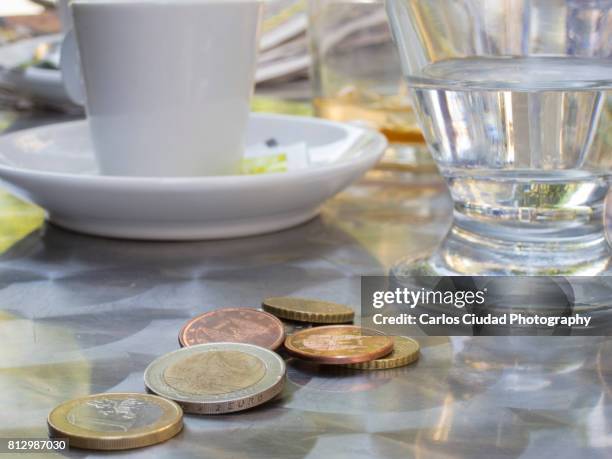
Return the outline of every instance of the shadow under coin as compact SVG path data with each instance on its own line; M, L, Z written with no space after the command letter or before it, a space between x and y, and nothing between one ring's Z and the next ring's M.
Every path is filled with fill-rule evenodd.
M292 358L287 359L287 373L289 397L285 405L287 408L326 413L342 413L366 416L376 413L396 413L406 411L412 412L434 408L441 404L449 390L449 371L452 366L452 351L449 340L425 337L419 340L421 347L421 355L418 361L406 366L387 370L360 370L331 365L323 365Z

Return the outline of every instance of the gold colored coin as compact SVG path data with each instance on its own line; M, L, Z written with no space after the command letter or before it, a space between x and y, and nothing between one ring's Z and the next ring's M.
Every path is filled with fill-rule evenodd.
M352 322L354 318L354 313L352 309L344 305L330 302L303 298L283 297L266 298L262 304L262 308L266 311L280 318L296 321L324 324L339 324Z
M394 347L392 353L387 356L371 361L344 365L345 367L353 369L370 370L392 369L408 365L418 360L420 352L420 346L418 342L408 337L397 336L392 338L394 343Z
M133 393L109 393L88 396L68 401L55 408L48 416L49 437L68 437L70 447L98 450L123 450L143 447L163 442L173 437L181 431L183 426L183 413L179 405L169 400L153 395Z
M145 385L151 392L177 402L186 413L203 414L218 414L245 410L269 401L281 392L284 386L286 369L285 364L281 357L269 350L258 346L242 343L209 343L184 348L165 355L152 362L144 373Z

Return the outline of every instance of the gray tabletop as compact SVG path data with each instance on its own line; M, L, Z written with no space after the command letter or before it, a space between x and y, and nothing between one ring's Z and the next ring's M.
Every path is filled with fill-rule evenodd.
M143 391L143 370L154 358L178 348L177 333L184 321L199 313L223 306L257 307L265 296L290 295L313 297L359 306L360 275L385 274L398 258L431 251L445 233L451 215L445 188L437 181L403 172L376 171L325 205L319 218L294 229L253 238L195 243L144 243L92 238L41 224L41 212L0 192L0 402L0 437L45 437L47 413L57 404L72 397L108 391ZM125 457L286 458L343 458L382 457L449 458L454 457L503 458L610 458L612 452L612 340L601 338L558 337L421 338L422 356L416 364L400 369L376 372L340 371L288 359L288 383L281 397L265 406L238 414L209 417L186 416L184 432L167 443L141 450L112 454ZM13 129L39 123L40 118L19 116ZM72 450L69 457L97 457L105 454Z

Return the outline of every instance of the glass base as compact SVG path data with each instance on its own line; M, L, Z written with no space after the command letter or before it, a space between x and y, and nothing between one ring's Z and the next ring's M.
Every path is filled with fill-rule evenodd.
M605 201L609 188L608 177L579 171L512 171L508 172L490 171L470 172L470 176L455 171L443 170L454 202L454 223L438 250L426 259L404 261L392 271L398 275L493 275L588 276L610 274L610 259L612 252L606 238L604 225Z
M592 276L612 274L610 264L612 252L603 231L573 238L558 239L552 238L545 241L524 241L520 242L487 237L479 233L474 233L455 223L442 243L432 255L418 259L406 259L398 263L392 270L392 275L397 277L406 276L462 276L466 275L481 276L517 275L542 276Z

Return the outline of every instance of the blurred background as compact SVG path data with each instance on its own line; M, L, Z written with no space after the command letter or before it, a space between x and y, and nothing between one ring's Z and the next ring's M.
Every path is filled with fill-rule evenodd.
M388 137L391 145L381 166L411 172L435 172L411 106L388 24L383 0L280 0L268 4L261 39L256 93L252 110L301 115L313 115L329 119L365 125L379 130ZM55 122L60 113L67 118L83 116L82 109L70 102L64 89L59 69L61 35L70 28L66 12L68 0L2 0L0 7L0 107L20 111L20 123L28 110L56 112L52 117ZM0 122L0 132L10 126L12 116L9 110ZM44 122L38 112L37 124Z
M410 105L388 24L383 0L278 0L268 4L263 26L256 90L252 109L256 111L320 117L368 126L379 130L387 136L391 144L381 163L368 176L371 183L396 189L397 196L402 196L402 206L411 211L429 212L420 199L407 199L439 193L444 187L427 150ZM59 49L63 34L70 26L57 7L66 6L66 0L32 0L0 0L0 134L45 124L84 118L83 109L71 103L64 89L58 67L60 56ZM42 223L45 214L40 208L21 202L0 188L0 223L4 228L0 241L0 248L7 247ZM386 192L375 206L380 212L393 201ZM403 233L406 229L398 224L397 232Z
M4 0L0 6L0 15L4 16L17 15L38 14L44 10L44 3L40 3L27 0Z
M57 3L67 3L67 0L1 0L0 5L0 86L2 90L2 102L4 106L10 105L22 109L34 107L55 110L59 112L78 113L78 108L72 105L65 94L58 69L59 61L59 45L63 33L70 25L61 22ZM254 103L256 110L275 111L293 111L299 114L312 114L312 109L309 103L311 88L308 78L311 62L307 35L308 23L308 2L304 0L282 0L268 5L261 43L260 65L257 73L258 97ZM289 102L278 106L269 106L270 99Z

